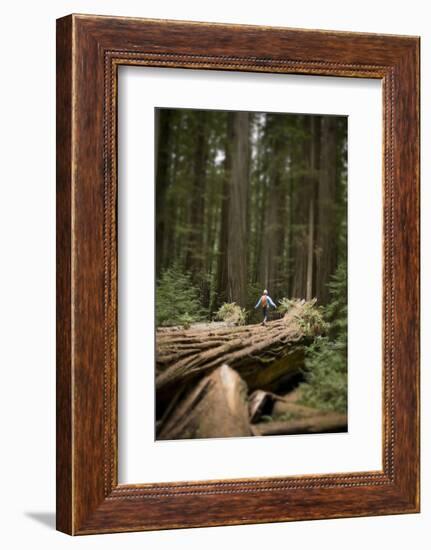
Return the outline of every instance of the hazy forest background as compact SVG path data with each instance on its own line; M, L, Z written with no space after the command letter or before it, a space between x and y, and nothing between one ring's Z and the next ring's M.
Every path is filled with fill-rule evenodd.
M347 404L347 117L339 116L162 108L155 111L156 229L156 323L158 327L178 325L188 327L196 323L223 320L235 303L238 324L252 324L261 321L262 312L253 308L265 288L279 307L271 315L271 320L283 316L293 299L316 300L316 310L327 328L307 349L306 359L308 403L335 410L346 410Z
M329 283L339 265L346 262L347 246L347 174L346 161L347 139L347 117L193 110L185 109L157 109L156 114L156 279L160 282L167 270L173 270L176 276L189 276L198 299L200 313L211 317L224 302L234 302L250 311L263 289L267 288L273 299L285 297L316 298L322 306L329 302ZM157 318L160 323L169 322L161 308L164 304L158 304Z

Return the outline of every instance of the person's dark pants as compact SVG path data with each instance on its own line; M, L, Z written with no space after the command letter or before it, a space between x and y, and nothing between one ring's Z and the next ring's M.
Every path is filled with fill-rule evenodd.
M263 321L266 321L267 320L267 316L268 306L264 306L262 309L263 315Z

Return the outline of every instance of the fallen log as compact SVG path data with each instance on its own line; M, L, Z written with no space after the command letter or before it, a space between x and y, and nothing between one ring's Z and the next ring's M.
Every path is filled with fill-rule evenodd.
M321 413L318 409L306 406L293 402L287 400L281 397L280 397L275 400L274 405L272 409L272 416L276 418L280 416L290 416L294 418L302 419L315 416Z
M249 405L250 423L258 423L263 415L273 416L275 421L280 416L289 416L292 418L304 418L312 416L316 416L316 413L321 413L317 409L298 404L292 400L274 393L261 390L255 390L249 397Z
M199 381L191 390L181 391L174 398L158 425L156 440L164 440L206 438L239 437L252 435L249 421L247 399L247 385L235 371L224 364Z
M258 424L254 424L251 428L254 435L259 436L284 435L305 434L326 433L347 432L347 415L336 413L327 413L325 414L318 414L297 420L290 420L266 422L262 422Z
M275 394L261 390L256 390L250 395L249 400L249 415L251 423L255 423L259 421L263 415L271 415L273 410L274 402L276 397Z
M165 391L172 393L172 388L176 389L181 385L218 367L225 363L238 372L247 383L251 392L256 389L273 390L279 381L296 375L304 365L304 346L310 343L316 334L316 326L310 331L304 321L314 302L297 301L293 303L283 318L269 322L266 326L256 325L221 327L216 324L203 327L180 330L176 327L170 330L165 328L156 332L156 389L160 398Z

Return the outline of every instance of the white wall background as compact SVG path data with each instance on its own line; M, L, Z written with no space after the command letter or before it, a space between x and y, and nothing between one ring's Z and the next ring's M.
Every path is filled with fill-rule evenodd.
M71 12L255 24L420 35L422 40L422 152L431 149L431 126L429 98L431 94L431 33L427 3L420 0L405 2L363 0L357 3L311 0L293 1L221 0L212 4L196 0L159 0L150 4L133 0L61 0L39 3L16 0L3 5L0 32L2 59L2 80L0 91L1 168L0 235L0 330L2 379L0 385L1 455L0 515L1 527L0 540L4 548L32 547L56 550L72 546L82 548L137 548L145 545L151 549L185 546L191 549L243 545L253 549L274 544L305 549L324 548L353 550L380 544L395 550L410 547L420 550L428 547L427 532L431 519L430 380L431 347L429 338L423 338L422 355L422 464L422 511L420 515L349 519L325 521L112 535L72 538L54 531L55 485L55 141L55 19ZM430 165L424 153L422 159L422 326L424 336L431 330L431 238L431 215Z

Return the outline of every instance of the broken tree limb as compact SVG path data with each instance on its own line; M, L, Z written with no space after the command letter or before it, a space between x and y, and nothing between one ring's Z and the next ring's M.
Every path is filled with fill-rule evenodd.
M235 371L224 364L205 377L189 390L178 393L172 407L168 408L160 422L156 439L163 440L206 438L239 437L252 435L249 421L247 399L247 385Z
M299 404L291 399L278 395L274 393L261 390L255 390L249 397L249 406L250 422L255 423L259 422L262 416L269 416L273 418L273 422L281 420L301 420L318 415L325 414L325 413L315 408Z
M274 394L261 390L256 390L250 395L249 400L249 410L250 422L255 423L259 421L263 415L271 415L273 409L274 401Z
M272 416L276 417L283 415L290 415L296 417L304 418L316 415L316 408L310 407L293 402L287 400L281 397L275 400L274 405L272 411Z
M296 375L304 365L304 346L310 343L316 334L315 326L312 333L307 328L306 316L315 302L298 301L293 303L283 318L269 322L266 326L254 325L228 327L208 326L208 328L177 330L179 328L158 330L156 336L156 389L159 397L165 392L172 393L172 388L176 389L189 381L226 363L240 374L247 383L251 391L258 389L273 390L280 379Z
M323 433L347 432L347 415L336 413L327 413L325 414L319 414L298 420L290 420L266 422L262 422L252 426L253 434L257 436L284 435Z

